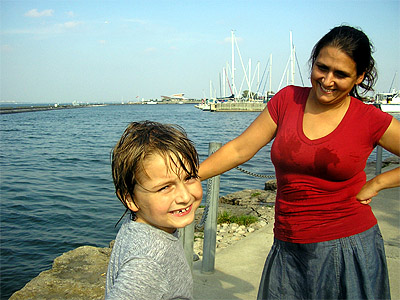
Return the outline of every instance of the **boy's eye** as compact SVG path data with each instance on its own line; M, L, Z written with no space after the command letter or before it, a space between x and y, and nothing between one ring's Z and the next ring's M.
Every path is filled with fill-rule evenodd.
M156 192L164 192L168 191L171 187L171 185L166 185L162 187Z

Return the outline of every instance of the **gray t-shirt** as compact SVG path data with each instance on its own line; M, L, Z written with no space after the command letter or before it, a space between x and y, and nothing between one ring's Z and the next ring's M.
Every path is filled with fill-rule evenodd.
M177 230L175 234L170 234L152 226L146 224L135 222L127 218L118 232L109 262L106 283L105 299L138 299L142 300L173 299L193 299L193 281L191 271L185 257L183 247L177 236Z

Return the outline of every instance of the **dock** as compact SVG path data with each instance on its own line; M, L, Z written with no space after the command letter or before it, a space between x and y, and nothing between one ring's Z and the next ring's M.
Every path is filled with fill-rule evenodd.
M259 112L263 111L267 104L268 103L258 102L226 102L222 103L216 103L210 104L210 111L215 112Z

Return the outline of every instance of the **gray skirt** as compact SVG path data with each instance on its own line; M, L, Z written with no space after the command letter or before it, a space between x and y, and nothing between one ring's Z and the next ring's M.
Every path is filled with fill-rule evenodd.
M285 242L275 239L265 264L258 293L258 299L371 299L390 299L390 291L386 259L383 241L378 225L376 225L370 229L359 234L344 238L318 243L300 244Z

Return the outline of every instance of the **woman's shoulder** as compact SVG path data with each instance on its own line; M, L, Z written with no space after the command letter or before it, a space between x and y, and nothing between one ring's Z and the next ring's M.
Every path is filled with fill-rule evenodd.
M349 113L350 117L349 120L352 120L353 123L357 123L362 124L364 128L369 128L369 132L382 132L387 129L391 122L393 118L393 116L383 111L376 107L372 104L367 104L356 98L352 97L351 109Z
M365 103L357 98L351 97L352 101L352 106L354 110L360 113L366 114L370 114L370 115L379 117L384 119L389 118L391 119L393 117L391 115L385 112L384 112L374 105Z
M285 87L280 90L283 91L287 93L300 94L308 94L311 88L309 87L304 87L293 85L289 85Z
M311 88L309 87L303 87L291 85L290 85L281 89L281 90L273 97L278 96L278 98L292 99L296 99L300 98L302 99L307 98Z
M283 88L270 100L276 103L280 103L279 106L286 105L302 104L306 101L309 94L311 88L307 87L301 87L292 85Z

